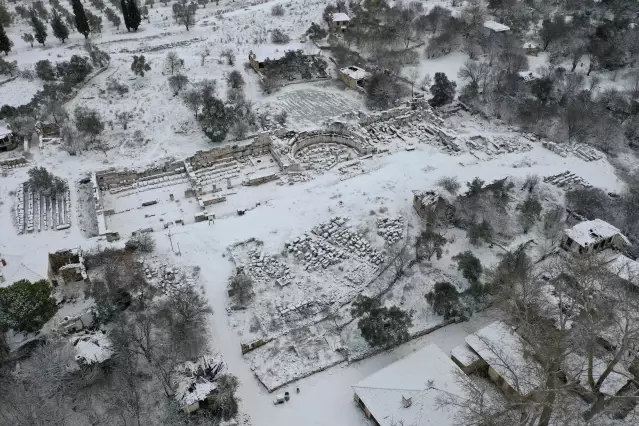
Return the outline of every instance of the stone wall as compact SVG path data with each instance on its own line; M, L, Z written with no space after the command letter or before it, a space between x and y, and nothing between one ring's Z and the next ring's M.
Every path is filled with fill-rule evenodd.
M141 171L108 169L108 170L97 172L96 175L97 183L101 190L116 188L122 186L130 185L138 181L155 178L164 175L169 175L177 173L184 173L184 165L180 162L168 162L161 166L155 167Z
M240 145L227 146L213 149L206 151L199 151L188 160L193 166L194 170L211 166L219 162L234 159L239 160L249 156L256 156L270 154L272 142L267 132L262 134L257 135L251 143Z

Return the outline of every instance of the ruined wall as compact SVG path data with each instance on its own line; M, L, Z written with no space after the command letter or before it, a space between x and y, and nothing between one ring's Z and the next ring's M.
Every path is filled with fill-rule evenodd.
M130 185L137 181L155 178L164 175L169 175L184 172L184 167L182 162L167 162L164 165L150 168L143 171L123 170L109 169L104 171L96 172L97 183L102 190L123 186Z
M268 133L257 135L251 143L242 145L237 145L215 148L208 151L199 151L188 160L193 166L195 170L205 167L211 166L219 162L226 161L232 159L238 160L250 156L256 156L270 154L272 141Z

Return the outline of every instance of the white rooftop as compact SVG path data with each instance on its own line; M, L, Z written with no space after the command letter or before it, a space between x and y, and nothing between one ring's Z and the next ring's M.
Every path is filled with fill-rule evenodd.
M451 351L451 356L455 358L466 367L467 367L479 360L480 358L466 343L462 343L456 347Z
M438 346L432 344L412 354L369 376L352 387L355 392L381 426L389 426L398 424L428 426L451 426L455 424L457 410L450 406L440 407L437 399L452 395L464 397L464 389L458 382L460 375L464 374ZM403 398L411 398L411 406L405 407L403 403Z
M594 220L581 222L570 229L564 230L565 234L581 246L584 246L596 243L602 240L619 234L627 244L630 244L629 240L624 236L618 228L600 219L596 219Z
M524 396L528 395L538 388L542 382L539 364L532 358L530 349L524 340L508 325L500 321L496 321L473 334L466 337L466 343L488 363L508 385L520 394Z
M40 280L44 278L23 264L21 256L5 255L0 254L0 287L7 287L20 280L28 280L32 282Z
M2 124L0 124L0 139L2 139L12 134L12 132L6 125Z
M331 16L333 22L346 22L350 21L350 17L345 13L337 12L339 13L333 13Z
M107 336L101 332L93 334L85 334L77 336L74 336L70 339L75 348L77 361L87 364L101 363L109 359L113 354L111 343Z
M510 27L507 26L492 20L491 20L484 22L483 26L495 32L502 32L509 31Z
M618 254L613 260L606 264L606 268L612 273L622 279L636 285L639 285L639 262L636 261L622 254Z
M312 43L292 42L284 45L270 44L263 44L254 50L257 62L262 62L267 59L274 60L279 59L285 56L286 51L293 51L302 50L307 55L315 55L319 54L319 48Z
M218 387L214 380L226 371L226 364L220 358L208 355L200 356L196 361L188 361L177 366L174 371L174 375L172 379L175 387L175 398L179 405L183 407L189 406L205 399Z
M565 373L571 378L579 382L584 388L589 389L588 380L588 362L586 357L575 353L569 353L566 357L562 366ZM633 376L624 366L618 363L604 381L600 390L603 394L611 396L615 395L622 387L626 385ZM594 357L593 360L593 378L596 383L601 375L607 367L610 364L604 360Z
M358 80L370 77L371 75L370 73L363 69L355 66L351 66L340 69L340 73L341 72L346 75L355 80Z
M412 190L413 193L423 204L428 205L433 203L437 201L441 195L439 191L433 190L422 191L418 190Z

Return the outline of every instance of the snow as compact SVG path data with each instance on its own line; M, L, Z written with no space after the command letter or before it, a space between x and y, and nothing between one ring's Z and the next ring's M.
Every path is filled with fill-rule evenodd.
M638 285L637 279L639 278L639 262L636 261L620 253L618 253L611 261L606 264L606 268L612 273L625 281Z
M468 367L477 361L481 359L478 354L469 347L467 343L464 343L452 349L451 353L451 357L453 357L461 363L464 367Z
M574 353L569 353L566 357L562 366L567 375L572 379L578 381L583 388L590 389L588 382L588 364L587 357ZM603 394L613 396L617 394L627 383L633 376L627 369L618 363L614 368L610 375L606 377L600 389ZM593 360L593 379L596 383L611 362L594 357Z
M43 279L44 278L28 267L23 264L23 256L19 256L3 254L0 254L0 287L7 287L20 280L28 280L32 282Z
M539 366L535 360L526 354L531 353L529 347L518 334L508 325L499 320L471 335L464 340L478 355L488 363L510 387L523 396L529 395L541 385L542 377L538 374Z
M569 229L564 230L565 234L581 246L585 247L585 246L593 244L610 237L613 237L617 235L621 236L626 243L630 244L628 240L621 232L618 228L600 219L593 219L595 220L585 221L578 224Z
M78 362L88 364L101 363L109 359L113 354L110 341L104 333L99 331L95 333L90 333L74 336L70 340L73 345L74 345L76 353L76 359Z
M331 18L333 22L349 22L350 20L350 18L346 13L339 12L331 14Z
M355 392L381 426L389 426L397 424L412 424L440 426L454 425L457 412L453 407L438 407L438 399L449 396L466 397L463 386L458 382L459 374L464 374L437 345L432 344L366 378L352 387ZM411 405L407 407L404 403L407 399Z
M509 31L510 27L492 20L487 21L482 25L486 28L491 30L495 32L502 32Z
M351 66L340 69L340 72L344 74L357 81L358 80L366 78L371 76L371 74L363 69L355 66Z
M0 140L5 138L6 137L11 135L12 133L12 132L7 126L0 123Z
M286 44L261 44L254 52L256 56L256 60L259 62L263 62L267 59L274 60L282 58L287 51L293 51L302 50L305 55L317 55L319 52L319 48L312 43L293 42Z

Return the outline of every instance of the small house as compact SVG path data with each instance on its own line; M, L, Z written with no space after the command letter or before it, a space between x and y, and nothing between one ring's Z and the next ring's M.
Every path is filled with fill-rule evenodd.
M422 218L428 220L432 220L445 214L454 207L448 203L448 201L437 191L432 190L430 191L413 191L414 196L413 199L413 206L418 215Z
M10 151L16 148L17 146L16 138L11 130L6 126L0 123L0 152Z
M345 32L350 22L350 17L345 13L338 12L331 14L329 25L331 32Z
M216 380L226 371L226 364L220 359L206 355L200 357L194 361L189 361L179 365L175 368L172 380L174 388L176 401L182 410L187 414L191 414L204 407L215 400L217 387Z
M533 395L543 382L542 368L533 356L532 349L510 326L500 321L496 321L471 335L467 336L465 340L468 345L478 356L484 360L488 367L488 375L491 380L500 387L505 394L516 394L524 397Z
M487 365L485 361L465 343L464 343L454 348L451 352L451 359L465 374L471 374L483 368L487 368Z
M489 21L484 22L483 26L485 30L486 33L491 34L504 34L510 32L510 27L492 20L487 20Z
M364 90L365 85L367 81L371 76L371 74L363 69L355 66L350 66L338 70L339 77L346 85L352 89L357 90Z
M80 335L75 335L70 338L70 342L74 346L76 354L75 359L78 364L86 366L96 364L100 364L111 358L113 354L112 343L103 331L98 331L96 332L87 332Z
M564 234L561 243L561 247L568 251L573 253L586 254L600 251L609 248L619 249L631 244L626 236L622 234L620 230L614 226L600 219L594 220L581 222L569 229L564 230Z
M526 42L522 45L526 55L534 56L538 56L538 55L541 50L540 46L536 43L532 42Z
M464 399L469 397L463 384L463 373L438 346L431 344L367 377L352 387L355 401L372 423L379 426L406 425L435 426L452 426L458 424L459 409L454 406L440 407L440 400L448 396L453 396Z
M290 51L295 52L301 51L304 58L308 59L319 55L319 49L313 43L291 43L283 46L271 45L262 45L256 52L250 50L249 57L249 64L256 72L261 73L265 71L269 63L275 65L286 56L286 53Z

